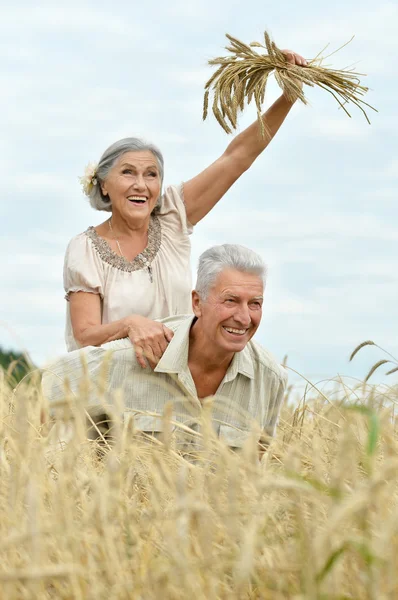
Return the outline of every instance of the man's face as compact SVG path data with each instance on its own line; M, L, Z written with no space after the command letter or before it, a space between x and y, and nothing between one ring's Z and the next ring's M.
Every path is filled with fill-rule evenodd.
M205 301L201 300L197 293L193 291L193 309L195 314L200 320L200 327L205 337L214 348L228 353L241 351L256 332L261 321L263 297L263 283L261 277L231 269L225 269L218 276Z

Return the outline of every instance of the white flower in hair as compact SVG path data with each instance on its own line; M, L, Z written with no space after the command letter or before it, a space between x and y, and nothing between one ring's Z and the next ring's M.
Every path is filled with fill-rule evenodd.
M79 178L81 184L83 189L83 191L86 196L90 196L92 190L94 186L98 184L97 175L97 171L98 165L94 163L89 163L85 169L84 175Z

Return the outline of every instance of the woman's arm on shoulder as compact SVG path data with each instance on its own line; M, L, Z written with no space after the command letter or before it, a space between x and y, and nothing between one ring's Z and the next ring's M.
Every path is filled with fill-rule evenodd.
M134 347L137 360L141 367L146 368L148 362L153 369L165 351L174 334L166 325L139 315L131 315L107 324L101 324L101 306L99 294L83 292L74 292L69 295L70 309L70 314L74 337L82 347L89 346L99 346L107 342L129 337Z
M217 203L239 177L252 165L255 160L266 148L279 129L293 105L283 94L266 112L262 117L266 128L270 135L263 138L260 134L257 120L245 130L234 138L220 158L202 172L184 184L184 198L188 221L194 225L198 223ZM305 66L307 61L302 57L289 51L284 51L289 63Z
M80 291L78 292L70 292L69 297L71 322L74 336L77 341L82 347L89 346L99 346L107 342L123 338L128 336L127 328L124 319L107 324L101 324L101 302L99 294Z

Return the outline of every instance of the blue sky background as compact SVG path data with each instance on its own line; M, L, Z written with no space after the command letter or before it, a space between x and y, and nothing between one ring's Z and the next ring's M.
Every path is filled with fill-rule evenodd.
M367 100L379 109L378 115L370 111L371 127L353 106L351 121L325 91L307 88L310 106L297 105L268 149L196 229L192 237L192 268L201 252L214 243L241 242L261 253L270 268L262 326L257 337L280 361L287 353L289 365L313 379L340 374L362 377L381 354L377 349L366 348L352 365L347 356L358 343L368 338L398 355L397 325L398 287L397 261L398 119L397 109L398 11L397 3L360 1L260 3L256 0L140 2L75 0L33 3L20 1L1 8L0 31L1 136L2 232L0 239L0 346L28 350L38 365L65 351L63 337L65 306L62 282L63 255L68 241L74 235L104 220L104 215L90 209L77 181L88 161L96 161L107 146L123 136L138 135L158 144L166 158L166 183L176 183L194 176L220 155L230 139L213 119L201 122L203 85L212 72L206 60L224 54L225 32L248 42L261 39L266 28L280 47L291 48L311 59L329 42L332 51L355 35L354 42L329 59L328 64L339 69L355 62L358 71L369 74L362 81L371 88ZM241 130L255 118L254 109L248 108L240 122ZM279 95L275 83L268 90L267 106Z

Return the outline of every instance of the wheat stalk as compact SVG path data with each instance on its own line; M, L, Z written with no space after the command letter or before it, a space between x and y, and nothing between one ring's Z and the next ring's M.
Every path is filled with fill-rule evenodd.
M131 418L114 428L113 441L96 452L96 442L86 440L80 433L86 426L86 414L77 407L88 405L84 384L73 395L65 383L65 404L71 406L68 412L58 405L55 426L48 434L39 426L44 398L39 394L40 380L30 377L14 390L5 377L0 383L0 598L50 600L67 597L82 600L88 598L184 600L188 597L209 600L229 599L274 600L281 598L358 598L395 600L398 588L396 557L398 550L398 441L394 406L398 401L398 387L344 382L340 379L322 383L322 391L309 381L302 402L295 391L284 404L277 432L260 464L253 461L254 443L259 434L255 428L243 451L230 451L212 430L210 401L206 400L202 427L194 432L166 406L162 421L167 430L164 439L139 433ZM203 443L203 453L190 463L176 451L178 438L189 433ZM73 430L66 444L55 444L58 425L68 425L71 417ZM114 414L123 414L122 398L115 394ZM132 409L132 414L160 415Z
M245 104L255 103L261 135L267 135L266 127L262 118L262 108L269 76L273 73L286 98L292 102L298 99L307 104L303 88L303 84L313 87L317 85L332 95L347 115L351 117L345 105L351 103L361 110L369 124L370 122L364 106L377 111L362 99L369 89L360 84L360 77L365 75L349 69L338 70L322 67L323 58L319 54L309 62L307 68L288 63L284 54L271 39L267 32L264 32L264 44L255 41L248 45L228 34L226 36L231 44L226 47L230 55L209 60L210 66L217 66L217 69L206 83L203 108L203 119L207 119L211 92L213 93L212 111L217 120L226 133L230 133L237 128L237 114L244 109ZM268 53L260 54L252 48L263 48Z

